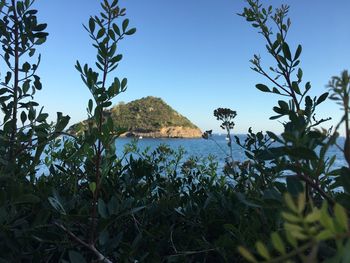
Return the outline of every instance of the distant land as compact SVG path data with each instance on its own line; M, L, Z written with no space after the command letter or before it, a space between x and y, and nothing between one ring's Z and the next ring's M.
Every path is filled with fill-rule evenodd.
M156 138L199 138L202 134L201 130L188 119L177 112L160 98L149 96L126 103L120 103L105 112L106 115L110 115L116 126L127 130L128 131L121 136L135 137ZM69 128L69 132L77 134L84 132L87 128L88 124L88 120L83 121L73 125Z

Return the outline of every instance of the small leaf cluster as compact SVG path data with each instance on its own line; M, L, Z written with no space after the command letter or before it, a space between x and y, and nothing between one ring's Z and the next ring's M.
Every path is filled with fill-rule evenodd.
M221 125L219 126L223 129L233 129L235 124L234 123L232 120L234 119L237 115L236 111L234 111L228 108L218 108L214 110L214 116L218 119L216 120L222 121Z
M348 242L349 228L347 212L341 205L336 204L330 212L326 200L320 209L314 206L308 207L304 193L299 195L295 202L290 194L286 193L284 197L284 201L288 210L281 213L284 220L282 234L274 231L271 235L271 246L270 248L260 241L256 242L256 247L257 253L262 260L260 260L244 247L239 247L238 249L242 256L250 262L294 262L293 260L298 259L304 262L318 262L322 256L321 245L325 245L324 241L333 240L337 240L337 248L339 252L343 251ZM332 259L336 262L346 262L341 260L349 256L346 254L339 253ZM269 252L273 249L274 252Z

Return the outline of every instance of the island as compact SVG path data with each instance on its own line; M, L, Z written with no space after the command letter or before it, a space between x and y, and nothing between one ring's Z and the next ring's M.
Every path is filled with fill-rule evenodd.
M176 111L160 98L151 96L149 96L126 103L120 103L110 109L106 110L105 114L111 116L112 119L115 125L121 128L125 128L127 131L121 136L144 138L200 138L202 134L201 130L188 119ZM83 132L87 128L88 120L83 121L73 125L69 128L69 132L76 134Z

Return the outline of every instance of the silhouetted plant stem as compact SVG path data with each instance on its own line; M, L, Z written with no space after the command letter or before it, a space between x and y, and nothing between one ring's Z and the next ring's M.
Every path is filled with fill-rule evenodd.
M96 189L93 195L93 209L92 214L93 212L92 219L93 217L92 224L91 238L90 242L92 245L95 241L97 220L97 204L99 197L101 186L101 170L100 172L101 167L103 148L103 147L102 143L100 138L98 142L96 157ZM107 76L108 74L108 57L104 58L103 76L101 88L105 90ZM104 108L102 106L99 110L99 117L98 130L99 134L102 134L102 127L104 119L103 112L104 112ZM111 19L112 19L110 13L108 13L108 22L107 31L108 33L110 29ZM107 42L106 46L106 50L109 50L109 42Z
M300 106L298 101L294 90L293 90L290 78L290 70L289 72L287 68L285 68L278 57L278 55L275 51L273 47L273 44L270 38L270 34L266 31L262 31L263 36L264 36L268 43L270 53L275 59L278 64L279 67L285 69L281 72L287 83L289 90L288 90L284 87L278 83L272 78L264 71L262 71L264 76L265 76L276 85L292 97L292 99L296 107L298 113L300 113ZM284 35L282 28L282 24L278 26L280 30L280 33L283 39L284 42L286 35L285 33ZM259 19L260 26L264 26L264 23ZM259 10L256 11L259 12Z
M13 9L12 9L14 20L14 30L13 28L14 36L14 67L13 71L14 75L13 92L13 96L12 119L12 127L10 139L10 162L14 163L15 161L15 155L14 155L17 130L17 116L18 100L18 96L19 74L19 42L18 21L18 17L15 0L11 0L12 5Z
M231 161L233 162L233 153L232 144L232 140L230 130L227 126L226 128L228 140L228 143L230 154Z
M313 181L310 177L304 174L300 173L299 172L296 176L300 179L306 183L306 185L310 187L316 191L324 198L330 203L328 204L334 205L335 203L335 201L320 187L318 183ZM306 194L308 194L308 191L306 191ZM308 189L307 187L306 189Z
M340 148L344 155L346 161L348 165L348 168L350 168L350 145L349 114L349 105L350 81L350 77L348 71L343 71L340 77L336 76L332 77L332 78L328 85L330 89L331 93L330 99L337 101L337 104L340 104L344 113L343 117L335 129L335 134L342 123L345 122L345 142L343 148Z
M350 139L349 120L349 95L346 93L344 97L344 104L345 122L345 133L346 139L344 145L344 156L347 162L349 169L350 167Z
M93 244L89 244L85 242L78 237L72 232L64 226L61 224L57 222L54 223L54 224L66 233L70 238L76 242L89 250L94 253L97 258L98 261L106 263L112 263L112 261L111 261L107 258L99 251L96 248Z

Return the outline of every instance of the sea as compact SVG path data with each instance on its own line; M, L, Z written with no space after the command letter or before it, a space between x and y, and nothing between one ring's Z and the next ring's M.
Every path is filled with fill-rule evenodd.
M185 162L190 158L195 157L199 160L204 160L210 158L216 162L217 162L217 167L218 173L220 175L225 165L225 161L229 156L230 152L227 144L228 142L225 135L214 134L210 139L196 138L141 138L133 138L121 137L116 139L116 146L117 156L121 158L131 154L138 158L139 155L135 152L131 153L125 153L128 148L138 149L139 153L146 152L151 153L159 147L159 146L164 145L176 151L183 150L183 157L180 161L180 164ZM331 146L327 154L327 158L331 158L336 155L335 161L332 168L335 169L340 168L347 165L342 152L335 146ZM232 138L232 153L233 161L243 162L248 159L243 148L236 143L235 138ZM49 169L43 162L38 168L36 177L45 176L50 174ZM344 145L345 138L340 137L336 143L341 146ZM246 138L246 135L237 135L242 144ZM44 159L45 155L41 157Z
M214 156L219 165L217 166L220 168L224 167L225 161L229 154L229 150L227 143L226 135L214 134L211 139L196 138L194 139L170 138L148 138L136 139L137 147L142 151L146 149L150 152L156 149L160 145L166 145L175 150L181 148L185 150L184 160L194 156L202 158L205 158L209 156ZM337 156L333 165L334 168L339 168L347 164L346 163L343 154L337 146L331 146L326 156L330 158ZM232 141L233 157L234 161L238 161L241 162L247 160L244 150L240 146L236 144L234 137ZM117 155L122 156L125 148L132 143L135 139L129 138L120 138L116 139ZM344 145L345 138L341 137L337 140L338 145ZM243 143L247 135L238 135L239 139Z

